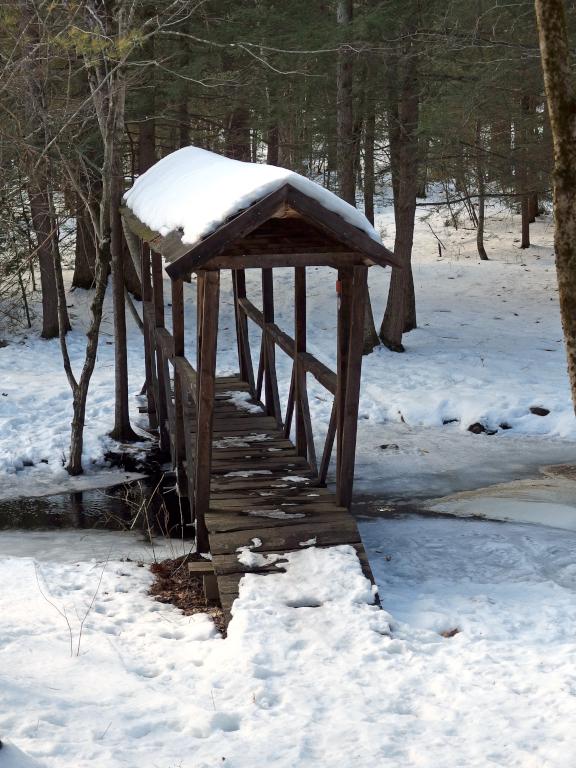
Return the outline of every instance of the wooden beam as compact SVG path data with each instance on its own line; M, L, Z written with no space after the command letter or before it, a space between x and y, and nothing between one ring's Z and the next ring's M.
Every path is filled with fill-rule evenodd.
M237 333L237 339L240 373L241 378L248 383L252 396L256 397L253 366L251 354L246 314L241 311L238 303L240 299L246 299L246 286L245 273L244 269L234 269L232 272L232 279L234 295L235 313Z
M157 415L152 380L152 363L150 334L151 330L150 324L147 320L146 315L146 308L151 305L152 297L152 292L150 250L146 244L141 243L140 253L141 259L141 267L140 271L142 284L142 303L144 346L146 389L147 407L149 426L152 429L156 429L158 425Z
M170 277L181 277L194 271L203 265L207 261L217 256L231 243L244 237L273 216L285 200L288 192L286 184L279 189L271 193L221 226L213 233L209 235L192 247L188 246L186 251L178 256L166 269ZM243 266L241 263L235 266Z
M165 373L162 352L157 347L155 363L157 372L158 394L156 405L158 417L159 437L159 444L161 452L168 452L170 448L170 438L166 423L168 415L166 405L167 388L168 384L165 378ZM155 328L164 328L164 302L162 257L157 253L151 252L152 270L152 286Z
M178 488L181 496L187 495L186 473L184 467L186 459L186 453L184 429L183 386L178 370L174 367L174 464L176 471ZM172 302L173 352L173 357L184 358L185 338L183 281L177 278L171 281Z
M373 265L373 260L361 252L353 251L340 252L328 249L316 252L306 251L292 252L288 251L279 253L277 247L271 243L267 253L251 253L244 250L232 248L208 261L202 268L207 270L245 268L303 267L309 266L338 268L358 264L369 266Z
M294 187L290 186L287 198L287 202L318 228L334 236L341 242L349 246L355 251L362 253L369 257L373 262L382 266L393 266L402 268L401 260L383 245L372 238L367 233L351 224L338 214L329 210L318 201L302 192Z
M307 457L308 453L307 447L307 435L304 422L304 415L302 405L303 394L306 395L305 371L303 376L301 370L300 354L306 352L306 273L304 267L297 267L294 271L294 320L295 334L293 355L295 368L295 388L294 392L295 414L295 443L298 454Z
M337 402L335 397L332 407L329 424L324 448L319 470L318 484L321 486L325 486L333 448L337 425Z
M252 320L268 334L288 357L294 358L295 340L281 329L274 323L265 324L263 314L247 299L239 299L239 306L246 314ZM336 374L309 352L300 353L301 363L305 370L316 378L320 384L334 395L336 391Z
M219 304L219 286L220 276L218 272L204 274L201 313L202 326L200 344L200 365L198 371L198 404L196 446L195 487L195 501L194 505L196 526L197 552L208 552L208 539L205 522L205 516L209 510L212 454L213 416L214 411L215 383Z
M352 254L360 254L361 261L403 268L394 254L362 230L349 223L341 216L325 207L318 201L287 183L277 190L269 194L226 222L222 223L217 230L192 246L181 242L181 230L175 230L164 237L153 231L137 219L131 211L124 209L123 214L130 228L173 263L166 268L170 277L185 277L220 256L228 247L241 240L266 222L285 211L287 205L299 213L301 217L322 232L351 249ZM248 266L240 258L235 263L217 264L213 262L212 266L232 268ZM268 262L266 266L288 265L286 253L283 259L274 264ZM331 261L334 266L345 266L342 262ZM312 264L309 258L305 263Z
M349 346L350 320L352 293L352 268L339 270L337 287L338 295L337 338L337 379L336 406L337 433L336 474L337 489L340 485L342 450L343 423L346 394L346 383Z
M353 297L351 313L346 381L346 389L342 427L342 441L339 486L337 490L337 500L340 505L349 507L351 502L355 460L361 375L364 323L365 301L367 290L367 267L354 267L353 274Z
M183 395L185 398L188 394L195 403L197 386L197 372L185 357L176 357L174 360L174 366L181 380L183 389Z
M124 237L128 250L129 254L139 280L143 295L143 286L142 282L143 278L141 256L141 250L139 238L129 227L123 216L122 218L122 222Z
M263 317L264 322L262 342L263 346L265 401L267 412L275 418L280 427L282 424L276 371L275 352L275 347L267 332L268 326L274 324L274 301L273 272L271 268L263 268L262 273L262 287Z

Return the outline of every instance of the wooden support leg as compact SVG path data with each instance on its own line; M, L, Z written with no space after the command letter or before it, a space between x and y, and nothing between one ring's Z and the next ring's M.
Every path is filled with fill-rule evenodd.
M158 419L160 450L164 452L170 452L170 440L167 425L166 394L166 388L169 383L165 381L164 368L161 354L155 343L157 360L153 361L156 366L158 385L158 396L156 400L156 404ZM163 272L161 255L152 251L152 276L155 328L164 328L164 323Z
M335 398L332 408L329 425L319 471L318 484L320 486L325 486L336 432L337 424L337 403Z
M209 508L212 452L213 416L214 407L219 300L219 272L215 271L202 274L201 336L199 340L200 350L200 365L198 371L198 410L197 421L195 479L195 507L197 547L198 552L208 552L208 539L205 521L205 516Z
M342 456L343 450L342 438L343 434L343 426L346 392L346 380L348 361L352 288L352 268L343 268L338 270L338 307L337 330L337 375L336 408L337 442L336 465L336 478L337 490L340 486Z
M294 409L295 387L295 366L293 363L288 397L285 420L283 434L286 439L290 438L291 427L292 423Z
M353 270L352 303L350 319L350 326L346 380L346 388L342 426L342 439L340 468L337 492L337 500L340 505L349 507L351 502L354 470L357 431L361 373L364 324L364 316L367 285L367 267L357 265Z
M149 310L152 300L152 287L150 269L150 251L148 245L142 243L141 250L142 297L143 301L143 322L144 344L145 368L146 381L142 389L142 394L146 393L148 418L150 429L157 429L158 423L152 383L152 364L150 350L151 343L150 339L151 323L151 319Z
M275 358L275 344L263 328L263 364L262 368L264 376L265 396L265 401L267 413L275 418L279 426L283 425L282 421L277 380ZM262 287L263 315L265 323L274 323L274 311L273 272L271 268L262 268Z
M174 368L174 464L176 470L178 489L181 496L187 496L186 474L184 468L186 450L185 447L183 398L182 383L175 367ZM184 306L183 283L182 279L174 279L172 283L172 320L174 344L174 357L184 357Z
M243 381L247 382L251 393L252 397L256 397L256 389L254 379L254 374L250 348L247 319L245 313L242 312L238 304L238 300L242 298L246 298L246 292L245 273L243 269L232 270L232 277L234 297L239 365L240 376Z
M302 398L306 388L306 377L301 373L299 355L306 352L306 275L304 267L295 267L295 278L294 309L295 338L294 353L294 391L295 413L295 441L297 453L306 458L308 454L308 449L304 410L302 406Z

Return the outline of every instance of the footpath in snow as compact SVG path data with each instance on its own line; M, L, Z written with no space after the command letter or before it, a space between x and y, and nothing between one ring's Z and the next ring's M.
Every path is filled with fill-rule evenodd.
M410 518L364 522L362 531L386 610L373 606L371 589L351 548L310 549L290 556L286 574L245 578L226 640L221 638L205 614L187 617L147 596L152 574L135 563L110 559L110 542L95 541L89 558L72 563L73 538L86 532L69 533L59 544L56 532L48 560L19 557L18 534L12 533L12 556L0 557L0 583L11 586L0 593L0 736L8 742L0 757L1 768L121 768L212 768L216 765L295 767L392 768L570 768L576 759L575 633L576 629L576 536L541 527L458 520Z

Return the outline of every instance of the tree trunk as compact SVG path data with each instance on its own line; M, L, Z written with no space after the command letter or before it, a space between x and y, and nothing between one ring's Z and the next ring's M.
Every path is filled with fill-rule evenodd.
M82 459L83 443L83 436L85 421L85 415L87 395L87 387L79 388L75 391L73 397L73 413L69 459L67 467L67 473L73 476L77 476L83 473Z
M405 267L401 270L393 270L387 304L380 330L380 339L392 351L403 351L402 335L417 327L414 287L411 264L418 181L418 141L417 134L419 115L418 73L415 46L408 43L399 60L392 59L391 75L399 71L399 91L394 80L391 84L391 101L389 113L389 135L396 232L394 251Z
M373 102L368 98L365 126L364 139L364 202L365 214L370 223L374 225L374 205L375 185L374 162L375 124L375 111Z
M521 200L521 248L525 249L530 247L530 194L523 194Z
M72 282L72 286L77 288L88 289L93 288L95 277L96 247L94 239L93 227L89 217L84 210L84 205L81 199L77 196L76 211L76 228L75 259L74 272Z
M249 112L247 108L242 105L235 107L229 114L227 123L226 140L226 154L230 158L247 162L251 162L251 140L249 124Z
M124 127L123 118L123 95L121 86L116 94L119 103L116 108L119 114L116 120L116 131L109 137L112 142L112 172L110 190L110 246L111 254L114 324L115 360L115 409L114 426L110 434L112 438L121 441L137 441L138 437L131 427L129 412L127 344L125 300L125 276L124 272L125 252L120 208L123 189L123 176L121 150L122 131Z
M56 222L52 220L51 213L50 194L49 190L33 190L29 194L33 227L35 231L37 242L37 250L40 270L43 316L41 337L47 339L58 338L59 332L58 298L53 256L53 249L58 249L58 234L56 228ZM71 328L66 310L65 311L65 332Z
M353 114L353 60L351 51L341 47L338 52L337 71L337 154L339 189L340 197L352 205L356 206L355 194L356 190L355 167L355 138ZM363 345L363 354L369 354L379 343L378 336L375 326L368 287L366 287L365 314ZM352 0L338 0L336 11L337 23L345 27L350 26L352 21L353 7Z
M278 166L279 162L279 133L278 124L275 123L269 127L267 134L267 157L266 162L270 165Z
M156 162L156 125L155 116L156 106L154 76L154 67L147 71L143 84L140 112L141 120L139 124L138 139L138 170L141 175ZM155 55L153 35L146 42L143 48L142 55L147 61L154 61Z
M539 203L538 202L538 194L535 190L529 194L529 219L530 223L534 223L538 214Z
M574 88L564 4L562 0L535 0L545 86L554 144L554 206L556 263L558 279L560 308L567 353L569 375L574 406L576 413L576 139L574 133L574 116L576 112L576 94Z
M478 253L480 260L489 260L485 249L484 242L485 212L485 193L483 172L479 175L478 188L478 219L476 239Z
M350 204L355 205L355 185L354 162L353 81L353 65L352 50L342 47L338 50L337 74L337 147L339 186L340 196ZM337 0L337 23L345 28L350 26L352 21L353 7L352 0Z
M484 159L484 150L482 142L482 128L480 120L477 120L476 125L477 178L478 196L478 211L477 236L476 234L477 249L480 260L489 260L484 245L485 207L485 182Z

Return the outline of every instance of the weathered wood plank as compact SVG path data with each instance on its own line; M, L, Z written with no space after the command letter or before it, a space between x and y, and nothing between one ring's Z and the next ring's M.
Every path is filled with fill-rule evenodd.
M210 535L211 550L213 554L223 554L236 552L239 547L252 545L252 539L257 538L262 541L262 545L257 551L298 549L312 542L317 545L330 545L347 544L361 541L355 521L351 516L335 524L317 524L312 527L306 524L287 526L268 527L238 531L230 533L224 532Z
M306 506L255 508L245 513L225 511L210 512L206 517L206 523L210 536L222 533L249 530L256 530L267 524L274 524L275 529L282 527L293 527L299 525L308 525L308 540L314 536L317 525L346 525L349 519L346 510L334 511L338 509L330 505L323 507L312 507L309 512ZM274 513L279 510L286 513L287 517L283 518L271 518L263 513Z
M201 334L199 341L200 355L198 381L198 408L195 465L195 504L197 550L201 552L208 551L209 544L205 526L205 515L209 509L211 467L212 459L213 419L219 302L219 273L211 273L203 277L203 292Z

